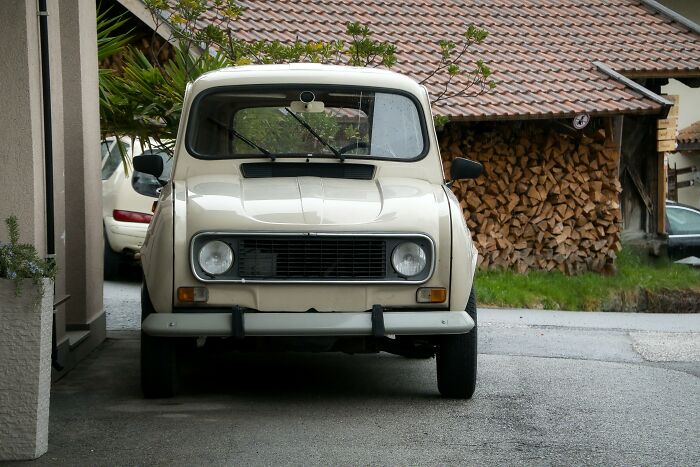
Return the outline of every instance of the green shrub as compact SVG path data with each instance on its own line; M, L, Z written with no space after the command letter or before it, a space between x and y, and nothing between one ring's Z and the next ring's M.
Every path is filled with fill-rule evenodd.
M16 216L11 216L5 220L9 236L9 243L4 243L0 242L0 278L5 278L13 281L15 285L15 292L18 297L21 293L21 286L24 279L31 279L36 286L41 286L43 278L54 278L56 273L55 262L51 260L40 259L34 246L30 244L23 244L19 243L19 228Z

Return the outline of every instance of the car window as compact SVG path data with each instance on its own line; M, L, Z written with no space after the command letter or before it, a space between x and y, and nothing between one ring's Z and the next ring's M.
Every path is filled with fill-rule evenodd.
M275 87L275 90L250 92L225 90L203 95L195 106L188 128L188 145L196 156L203 158L250 157L318 156L333 157L337 151L348 158L414 160L425 153L426 141L421 116L416 102L403 94L375 91L370 88L331 89L310 87Z
M137 171L134 171L132 177L132 188L138 193L146 196L158 198L160 192L161 184L158 179L152 175ZM166 152L155 150L145 150L142 155L159 155L163 160L163 172L160 178L162 180L169 180L172 170L172 164L173 160L171 156Z
M112 142L111 140L105 140L101 142L101 159L104 163L105 158L109 155L109 147Z
M669 234L682 235L696 234L700 235L700 213L684 208L667 206L667 216L669 224Z
M103 141L101 147L103 153L102 160L103 158L102 173L102 180L106 180L109 179L122 162L120 151L117 144L113 144L110 150L108 141ZM127 143L122 144L127 152L131 146Z

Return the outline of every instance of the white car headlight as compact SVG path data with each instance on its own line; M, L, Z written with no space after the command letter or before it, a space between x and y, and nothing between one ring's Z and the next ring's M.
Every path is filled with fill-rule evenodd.
M398 245L394 250L391 257L392 266L398 273L404 276L409 277L417 275L421 273L427 264L427 256L425 250L415 243L411 242L405 242Z
M219 275L224 273L232 266L234 259L234 255L232 249L225 243L218 240L210 241L203 245L199 252L198 258L200 266L205 273L212 275Z

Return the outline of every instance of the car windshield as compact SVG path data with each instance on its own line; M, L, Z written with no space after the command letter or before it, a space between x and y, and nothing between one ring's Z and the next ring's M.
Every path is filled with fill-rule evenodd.
M411 160L422 157L426 147L421 115L415 102L403 94L354 88L342 91L308 87L277 88L267 91L217 91L205 94L196 101L189 123L187 137L188 147L194 156L201 158L301 157L368 158Z
M121 154L118 146L115 140L111 139L101 141L102 174L101 172L102 181L110 178L122 162ZM127 143L122 142L123 146L127 152L131 146Z

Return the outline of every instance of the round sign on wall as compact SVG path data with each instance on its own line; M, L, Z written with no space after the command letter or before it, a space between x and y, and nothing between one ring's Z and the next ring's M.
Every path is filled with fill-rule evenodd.
M588 124L590 121L590 115L585 113L580 113L582 114L577 114L573 119L573 124L574 128L579 130L585 128Z

